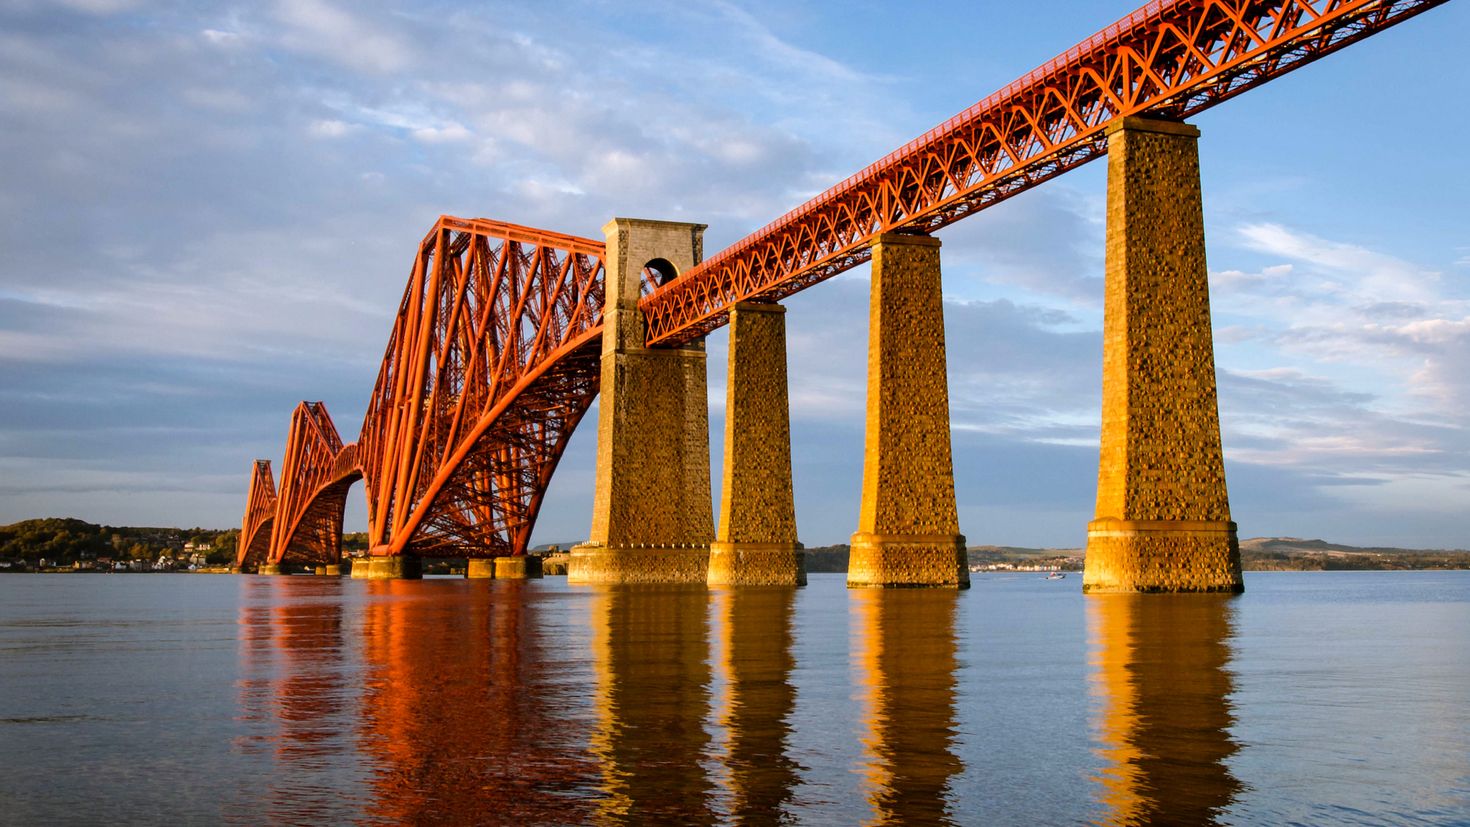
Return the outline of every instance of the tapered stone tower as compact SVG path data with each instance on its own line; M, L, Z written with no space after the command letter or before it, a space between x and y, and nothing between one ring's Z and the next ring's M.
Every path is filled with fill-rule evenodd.
M1220 437L1197 149L1198 129L1183 123L1128 117L1109 131L1102 429L1096 517L1089 525L1083 589L1089 592L1240 592L1243 588L1236 528L1230 517Z

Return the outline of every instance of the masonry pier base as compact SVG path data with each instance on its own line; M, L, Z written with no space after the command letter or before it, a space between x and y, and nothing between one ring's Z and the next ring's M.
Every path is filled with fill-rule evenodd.
M285 574L280 564L261 563L258 567L256 573L260 575L280 575Z
M884 233L873 241L864 469L859 528L852 538L847 584L851 588L968 588L970 584L964 536L959 533L951 454L939 240L927 236Z
M772 303L741 302L731 309L722 492L719 532L710 548L707 582L713 586L803 586L807 582L802 547L797 541L790 453L790 436L786 362L785 307Z
M499 579L538 579L542 577L541 561L539 557L528 555L518 555L494 558L494 578Z
M393 556L376 556L371 558L367 570L367 579L375 580L392 579L422 579L422 564L420 558L407 555L395 555Z
M713 537L708 430L706 357L702 340L674 348L648 348L638 301L648 279L660 284L691 268L701 260L703 225L617 218L604 227L607 245L596 480L592 523L588 542L571 550L568 565L569 583L702 583L706 581L710 541Z
M1109 129L1102 421L1096 517L1089 525L1083 586L1084 592L1238 592L1244 590L1236 528L1230 517L1218 416L1196 128L1184 123L1129 117Z

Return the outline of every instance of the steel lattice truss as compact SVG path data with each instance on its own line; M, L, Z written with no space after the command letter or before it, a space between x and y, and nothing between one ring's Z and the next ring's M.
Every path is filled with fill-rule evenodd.
M524 552L546 486L569 437L597 393L603 294L604 246L601 242L489 221L442 217L420 246L358 442L369 489L370 541L379 552L450 556L495 556Z
M647 318L649 343L673 345L693 340L724 324L730 308L738 301L781 299L868 260L870 239L881 232L931 232L1106 153L1106 127L1124 117L1143 115L1181 120L1437 5L1446 0L1163 0L1147 5L669 283L639 304Z
M441 217L419 248L357 444L344 447L321 403L301 403L293 417L280 494L273 506L269 462L256 462L238 560L336 561L346 489L365 477L373 553L484 557L524 553L544 492L569 437L597 393L605 253L601 242L496 222ZM651 344L671 346L694 340L723 324L736 301L781 299L868 260L870 240L880 232L930 232L1105 154L1107 127L1130 115L1183 119L1422 12L1447 0L1160 0L1142 8L640 300ZM260 557L263 532L271 536L265 558Z
M277 494L269 460L255 460L252 470L249 493L245 515L237 546L236 568L257 565L269 557L273 520L276 512Z
M323 402L301 402L292 417L267 562L338 563L341 557L341 529L347 493L362 474L358 465L356 445L344 445Z

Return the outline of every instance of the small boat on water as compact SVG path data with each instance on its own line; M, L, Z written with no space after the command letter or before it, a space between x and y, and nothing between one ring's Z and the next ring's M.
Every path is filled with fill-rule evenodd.
M1058 580L1065 579L1066 575L1062 572L1058 571L1053 571L1044 579L1051 580Z

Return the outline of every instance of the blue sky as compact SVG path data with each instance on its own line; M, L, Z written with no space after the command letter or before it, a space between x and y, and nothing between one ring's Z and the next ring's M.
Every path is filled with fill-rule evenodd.
M66 515L113 524L237 525L253 457L280 458L291 409L299 399L325 400L346 440L355 438L417 241L440 213L486 217L595 237L613 214L709 223L707 250L716 251L1132 10L1131 4L1034 0L1025 4L887 3L253 3L0 0L0 501L0 521ZM1453 2L1199 116L1222 419L1233 512L1244 536L1309 536L1361 544L1470 548L1470 287L1462 49L1470 10ZM962 527L972 543L1080 546L1094 502L1100 386L1103 164L1092 164L943 232L956 475ZM798 525L808 545L845 541L855 526L861 469L866 270L859 268L788 302ZM595 429L578 432L548 495L535 542L579 540L589 525ZM710 337L711 429L717 487L725 368L724 332ZM348 528L364 523L355 495Z

